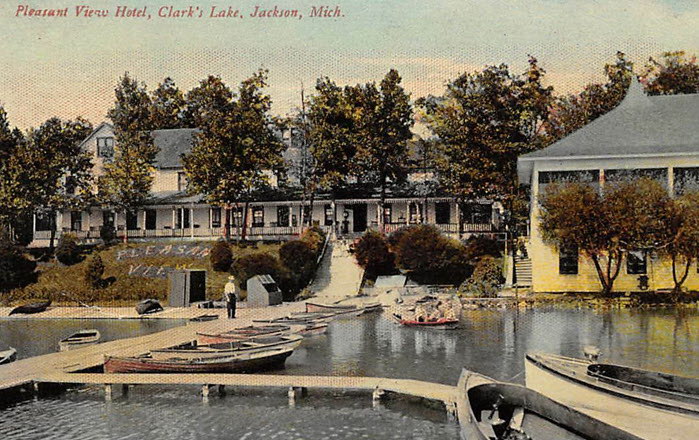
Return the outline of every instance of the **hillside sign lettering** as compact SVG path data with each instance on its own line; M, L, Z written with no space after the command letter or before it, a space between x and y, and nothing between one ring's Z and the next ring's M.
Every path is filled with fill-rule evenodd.
M142 247L119 250L116 253L116 261L122 261L128 259L150 257L178 257L203 258L209 255L211 247L196 245L181 244L183 245L151 245Z
M136 277L155 278L167 278L168 274L176 270L188 269L192 265L179 265L176 267L150 265L138 264L136 265L130 265L127 275Z

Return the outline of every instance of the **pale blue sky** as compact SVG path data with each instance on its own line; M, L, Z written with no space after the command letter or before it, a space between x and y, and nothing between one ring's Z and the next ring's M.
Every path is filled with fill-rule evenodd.
M284 114L298 104L301 81L310 89L318 76L327 75L342 84L378 80L391 66L399 69L413 98L442 91L446 81L466 70L474 70L488 64L505 62L518 72L525 67L528 54L536 55L549 74L549 80L558 90L575 91L588 82L600 79L602 64L613 59L616 50L626 51L635 62L666 50L683 49L699 54L699 4L695 1L626 0L429 0L346 0L327 4L340 6L346 17L339 19L210 19L159 19L154 16L161 5L198 5L205 11L218 2L207 0L158 2L130 0L121 4L148 7L152 20L14 17L18 3L3 1L0 5L0 35L3 40L0 59L0 101L9 113L12 123L26 129L52 116L71 117L82 115L98 124L113 101L113 88L120 74L127 70L153 88L166 76L172 76L181 88L189 89L208 74L218 74L233 86L261 66L270 69L271 92L275 113ZM307 15L311 5L325 4L306 0L277 0L279 8L295 8ZM67 7L73 15L76 2L52 0L35 0L34 8ZM231 4L247 15L256 5L272 7L276 2L240 0ZM93 7L115 9L108 1L89 1Z

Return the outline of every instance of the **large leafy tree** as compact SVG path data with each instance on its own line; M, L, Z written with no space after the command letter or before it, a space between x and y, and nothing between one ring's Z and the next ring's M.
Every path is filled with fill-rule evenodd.
M624 257L628 251L642 251L646 252L666 246L669 199L667 189L655 180L643 178L607 184L601 192L595 185L575 182L549 184L539 199L540 207L540 229L543 241L559 249L575 248L594 264L604 295L610 295L620 271Z
M673 293L676 300L688 276L691 264L696 261L699 254L699 192L694 191L682 195L674 200L668 207L667 219L665 223L667 230L666 245L659 247L660 254L670 257L672 265L672 273L674 285Z
M616 107L626 94L633 72L633 63L628 60L623 52L617 52L615 62L606 64L604 70L607 80L603 83L594 83L586 85L580 93L560 96L555 99L551 108L550 115L545 124L546 144L552 143L575 131Z
M312 166L307 176L307 186L311 201L310 206L311 213L313 208L313 198L316 192L321 189L329 190L333 193L346 181L347 177L353 175L356 169L354 160L357 152L357 133L356 120L352 114L351 100L349 96L358 91L349 87L341 88L328 78L324 77L317 80L314 94L309 101L309 109L307 117L307 134L310 147Z
M187 120L186 113L186 102L183 94L170 77L166 77L152 93L151 100L152 107L151 112L151 124L154 129L165 129L184 128L189 126L191 121Z
M90 153L81 150L80 144L92 130L92 124L79 117L74 121L64 121L58 118L52 118L43 123L39 128L30 130L27 136L27 147L31 149L34 162L32 166L41 170L41 176L35 189L39 209L51 219L51 227L50 250L54 247L55 221L56 212L68 209L77 210L83 209L93 202L93 181L92 170L93 166Z
M411 129L414 123L412 106L410 102L410 98L401 85L401 78L396 70L391 69L382 80L378 88L372 83L355 87L349 95L351 112L355 120L357 139L357 159L360 169L365 176L372 176L372 180L380 187L379 213L383 212L388 182L402 182L407 174L406 157L408 150L408 142L412 136ZM379 215L379 224L383 226L383 215Z
M151 136L152 125L151 100L145 85L130 77L127 71L120 80L115 90L115 106L109 110L108 115L114 125L116 145L114 161L104 165L105 173L98 179L99 193L102 203L125 213L133 212L147 202L153 179L153 165L158 151Z
M276 135L270 115L271 98L262 91L267 85L267 70L261 70L240 84L237 100L232 100L233 94L218 78L209 78L202 82L196 95L198 126L202 131L196 136L192 152L182 157L191 192L204 194L208 202L220 206L229 207L244 202L246 206L253 198L254 192L269 184L269 174L265 171L277 169L283 163L281 155L284 147Z
M683 51L673 51L663 53L659 62L651 57L647 65L642 79L645 84L647 92L654 95L664 94L686 94L699 93L699 66L697 62L696 56L689 56Z
M483 198L511 202L517 193L516 162L518 156L542 146L544 141L543 123L547 120L552 88L543 86L544 71L535 58L530 57L528 70L522 75L512 74L506 65L489 66L481 71L463 74L448 84L446 92L440 98L430 97L419 101L424 119L432 133L438 138L442 148L441 154L436 163L442 187L453 195L461 206L467 201Z

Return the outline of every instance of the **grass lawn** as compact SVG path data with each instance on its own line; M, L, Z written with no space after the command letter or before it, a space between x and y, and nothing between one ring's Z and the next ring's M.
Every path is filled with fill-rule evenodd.
M207 271L207 299L221 299L225 283L229 274L225 272L217 272L212 269L208 256L201 256L205 248L210 248L214 242L159 242L119 244L108 247L97 247L90 253L99 253L105 267L103 279L112 279L111 284L100 289L94 289L85 282L84 277L86 261L70 266L65 266L57 262L38 265L39 277L36 283L8 292L3 298L5 303L14 303L38 299L51 298L55 303L76 304L72 299L91 304L106 305L132 305L135 301L147 298L166 299L169 286L167 277L155 277L142 276L144 271L152 275L160 270L161 276L170 268L191 269L203 269ZM231 243L234 258L251 253L266 252L277 256L280 244L259 244L242 248ZM188 246L183 252L178 252L178 246ZM199 245L200 253L192 248ZM173 248L164 251L165 245ZM60 293L66 293L71 299L67 298Z

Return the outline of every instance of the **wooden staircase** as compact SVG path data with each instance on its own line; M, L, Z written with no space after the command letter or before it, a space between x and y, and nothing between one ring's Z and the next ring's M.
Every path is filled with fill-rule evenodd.
M515 256L515 286L522 288L523 287L532 287L532 265L530 257L523 257Z

